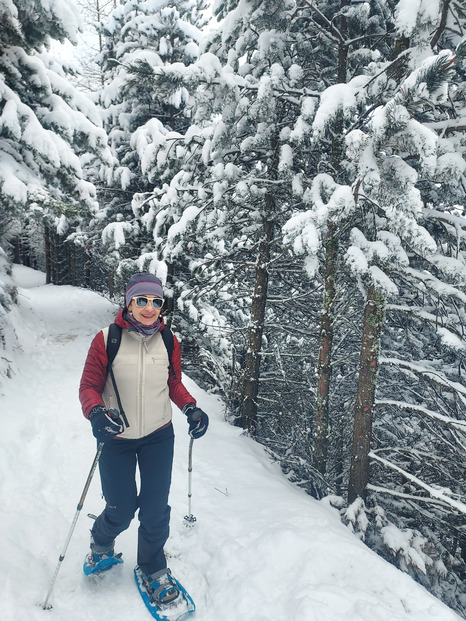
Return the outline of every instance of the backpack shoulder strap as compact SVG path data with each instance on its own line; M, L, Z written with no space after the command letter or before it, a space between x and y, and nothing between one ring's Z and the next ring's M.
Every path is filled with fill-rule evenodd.
M166 347L170 363L171 363L174 346L174 337L172 331L166 326L161 330L161 334L165 347Z
M106 346L108 361L108 369L110 368L115 358L117 353L120 346L122 333L122 328L115 323L112 323L108 329L107 342Z
M122 328L113 322L108 328L106 348L108 361L107 369L107 373L110 374L118 405L120 414L127 429L130 426L123 408L113 372L112 365L120 346L122 333Z
M172 357L174 346L174 337L172 331L166 325L161 331L161 335L168 354L169 361L169 365L173 375L176 380L176 374L172 362Z

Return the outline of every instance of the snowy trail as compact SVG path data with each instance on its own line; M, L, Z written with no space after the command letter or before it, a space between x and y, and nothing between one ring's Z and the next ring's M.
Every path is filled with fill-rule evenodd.
M192 594L197 606L196 621L452 621L460 618L413 581L366 548L341 523L336 512L288 483L276 465L270 463L262 448L223 421L222 403L185 378L186 384L212 419L208 434L193 444L193 512L198 521L192 530L185 527L183 519L188 510L187 491L188 436L184 417L174 409L176 448L171 499L171 534L167 547L170 568ZM13 315L23 352L11 352L19 369L15 377L1 386L0 489L1 506L0 621L103 621L149 621L150 617L139 597L132 575L135 559L137 519L116 544L126 563L95 582L82 575L82 561L88 549L90 521L86 513L99 513L103 505L96 473L52 594L53 609L45 612L38 604L43 603L96 450L88 423L82 416L77 396L80 375L90 341L97 331L112 320L116 308L96 294L78 288L43 285L43 276L23 267L14 269L20 289L20 310Z

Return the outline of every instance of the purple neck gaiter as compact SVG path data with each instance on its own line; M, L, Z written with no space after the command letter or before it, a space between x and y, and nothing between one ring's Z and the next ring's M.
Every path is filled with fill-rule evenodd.
M134 330L138 332L144 336L152 335L160 330L162 326L162 322L160 316L155 323L149 325L145 325L135 319L130 311L126 311L124 318L132 325L128 330Z

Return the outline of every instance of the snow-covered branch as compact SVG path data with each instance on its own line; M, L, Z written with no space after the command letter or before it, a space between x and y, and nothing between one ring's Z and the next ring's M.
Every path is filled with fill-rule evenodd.
M442 120L442 121L429 122L425 123L425 126L439 133L448 134L454 132L462 132L466 131L466 117L458 117L458 118Z
M377 494L382 494L389 495L396 498L414 502L418 502L440 506L449 509L450 505L442 500L434 498L423 496L417 496L413 494L407 494L396 490L368 484L367 488L368 490Z
M451 507L463 514L466 515L466 504L456 500L447 495L446 491L441 488L437 489L426 483L417 477L389 461L379 456L375 451L370 451L369 456L371 459L396 472L419 487L427 491L432 498L442 501Z
M424 215L429 218L450 224L457 230L464 231L466 234L466 219L462 217L456 216L447 212L442 212L432 209L427 209L427 208L423 210ZM463 236L466 237L466 235Z
M390 358L380 357L379 362L381 364L398 366L402 370L410 371L418 375L422 375L440 385L458 394L462 401L466 404L466 387L458 382L452 382L442 373L432 368L427 367L419 363L407 361L395 358Z
M412 404L400 401L386 399L382 400L377 400L375 405L379 407L384 406L391 406L403 409L407 412L414 412L439 422L465 435L466 435L466 421L457 420L440 414L417 404Z
M436 326L439 336L443 343L452 347L458 351L464 350L466 354L466 343L464 343L464 331L456 327L449 321L450 316L446 317L435 315L418 307L413 307L406 305L387 304L386 311L399 312L405 313ZM447 322L447 326L443 325Z

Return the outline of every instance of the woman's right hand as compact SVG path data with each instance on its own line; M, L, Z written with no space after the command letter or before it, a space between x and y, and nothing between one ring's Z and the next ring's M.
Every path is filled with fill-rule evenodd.
M102 405L97 405L89 412L89 419L91 423L93 435L101 443L108 441L118 434L123 432L124 428L123 422L118 411L114 409L107 409Z

